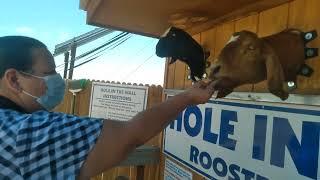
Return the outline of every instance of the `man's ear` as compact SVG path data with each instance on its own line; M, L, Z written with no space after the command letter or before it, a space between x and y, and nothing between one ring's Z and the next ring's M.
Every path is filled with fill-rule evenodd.
M13 69L7 69L2 79L3 82L7 88L8 89L13 92L15 93L19 93L23 90L22 89L19 83L18 78L19 74L17 70Z
M263 43L263 57L265 62L267 73L267 78L268 88L271 93L279 97L283 100L286 100L290 94L285 90L284 85L285 81L283 69L281 64L280 63L278 56L275 52L271 46L266 43Z

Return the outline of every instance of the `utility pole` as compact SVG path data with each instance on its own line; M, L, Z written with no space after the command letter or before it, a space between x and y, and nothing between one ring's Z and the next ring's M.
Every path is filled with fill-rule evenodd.
M72 79L73 75L74 66L76 55L76 49L77 47L75 41L73 41L75 42L71 44L71 57L70 66L68 79Z
M66 79L67 77L68 70L69 60L69 54L70 54L68 51L64 53L65 58L64 61L65 65L64 66L64 73L63 78Z

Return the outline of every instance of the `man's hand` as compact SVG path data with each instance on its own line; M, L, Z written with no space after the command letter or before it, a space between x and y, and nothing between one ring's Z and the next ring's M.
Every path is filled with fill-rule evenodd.
M215 81L208 82L200 81L194 84L194 85L184 92L182 94L191 100L190 101L190 102L192 105L203 104L209 101L209 100L212 96L215 90L214 87L216 83L215 84Z

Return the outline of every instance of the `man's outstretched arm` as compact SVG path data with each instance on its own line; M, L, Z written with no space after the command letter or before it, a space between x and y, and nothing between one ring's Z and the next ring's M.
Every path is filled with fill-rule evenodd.
M170 122L176 118L178 114L184 110L188 106L206 103L211 97L214 92L214 83L207 84L203 82L199 82L186 91L171 98L164 102L138 114L129 121L127 122L122 122L109 120L105 120L102 132L95 146L88 156L84 164L81 169L79 179L87 179L100 173L116 165L126 158L127 155L138 146L143 144L163 130Z

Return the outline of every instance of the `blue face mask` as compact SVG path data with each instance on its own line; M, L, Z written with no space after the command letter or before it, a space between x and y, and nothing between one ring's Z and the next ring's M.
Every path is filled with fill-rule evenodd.
M43 77L36 76L28 73L22 72L24 74L32 76L44 80L47 87L46 93L40 97L38 97L34 96L27 92L23 90L23 93L32 97L36 99L36 100L41 106L47 110L51 110L61 103L64 97L65 91L65 82L61 76L60 74L56 74Z

